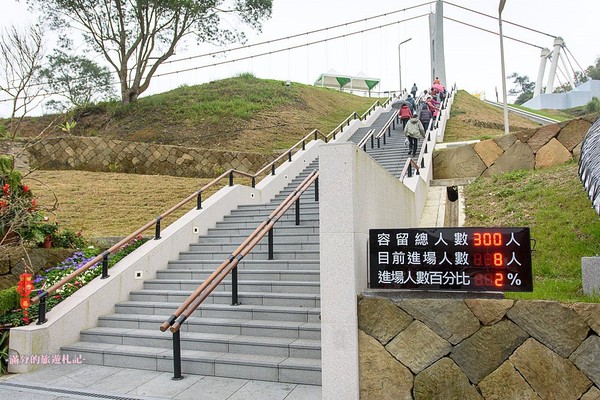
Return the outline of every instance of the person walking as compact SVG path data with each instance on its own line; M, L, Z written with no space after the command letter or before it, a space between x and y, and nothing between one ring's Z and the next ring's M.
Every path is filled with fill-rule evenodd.
M423 104L419 113L419 119L423 126L426 132L428 130L430 122L432 118L432 113L427 104Z
M407 137L409 141L409 150L408 155L416 155L418 147L418 138L425 138L425 131L423 126L419 119L418 114L415 113L409 120L404 128L404 132Z
M416 112L416 104L414 99L412 95L409 94L406 100L410 105L411 112Z
M399 111L399 115L402 125L402 129L404 130L406 126L406 124L412 116L412 112L410 108L407 104L403 104L400 109Z
M416 98L416 95L418 91L418 89L416 85L416 83L414 83L411 89L411 93L413 98Z

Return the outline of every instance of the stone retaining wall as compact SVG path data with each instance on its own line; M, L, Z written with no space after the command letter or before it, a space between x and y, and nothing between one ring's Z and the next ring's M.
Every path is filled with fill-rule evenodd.
M195 177L214 177L232 168L247 172L255 172L273 160L277 155L213 150L115 140L108 140L97 137L77 137L70 136L45 139L27 148L28 163L40 169L63 170L81 170L103 172L117 172Z
M584 117L557 124L546 125L536 130L530 130L502 136L473 144L436 151L433 161L434 171L434 179L447 179L486 176L518 169L534 169L543 168L563 163L579 156L581 151L581 144L593 121L593 117Z
M547 301L527 301L472 299L459 300L417 299L392 300L374 297L361 297L359 303L360 400L401 399L429 400L470 399L489 399L504 400L525 399L600 400L600 304L575 303L569 304Z

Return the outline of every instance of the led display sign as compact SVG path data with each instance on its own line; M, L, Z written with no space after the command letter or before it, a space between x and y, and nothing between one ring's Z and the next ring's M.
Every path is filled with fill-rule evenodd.
M404 229L370 229L369 236L370 270L369 276L371 288L478 291L503 291L524 292L533 291L532 277L530 233L529 228L426 228Z

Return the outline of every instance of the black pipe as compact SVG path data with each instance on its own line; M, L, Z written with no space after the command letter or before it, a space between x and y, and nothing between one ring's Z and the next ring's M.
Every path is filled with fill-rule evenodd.
M173 380L179 380L183 379L181 368L181 355L180 336L180 332L178 328L173 334L173 351L174 373Z

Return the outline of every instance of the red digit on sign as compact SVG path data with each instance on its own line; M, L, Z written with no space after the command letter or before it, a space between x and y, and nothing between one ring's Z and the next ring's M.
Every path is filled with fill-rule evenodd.
M500 287L503 286L503 278L504 278L502 274L500 273L496 273L495 276L494 284L496 287Z
M473 237L474 241L474 246L481 246L481 233L477 233L479 232L475 233L474 233Z
M503 257L502 253L494 253L493 256L493 260L494 266L499 267L503 266Z
M490 246L492 243L492 235L489 233L484 233L483 236L483 244L486 246Z
M502 237L501 233L497 233L499 232L493 234L493 242L495 246L501 246L502 244Z

